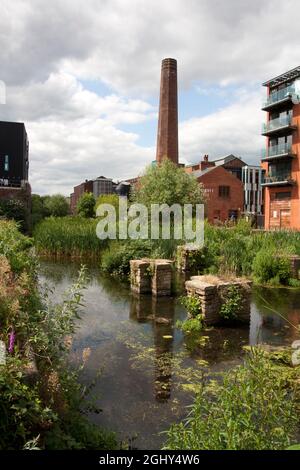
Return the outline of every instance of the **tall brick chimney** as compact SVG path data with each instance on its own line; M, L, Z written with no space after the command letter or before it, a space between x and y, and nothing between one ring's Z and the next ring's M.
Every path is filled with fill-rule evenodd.
M161 74L160 94L159 115L157 141L157 147L156 160L158 164L166 157L176 164L178 164L178 113L177 90L177 61L171 58L167 58L162 61Z

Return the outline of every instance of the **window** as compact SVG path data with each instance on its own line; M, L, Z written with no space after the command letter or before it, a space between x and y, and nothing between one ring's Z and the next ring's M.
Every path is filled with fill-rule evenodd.
M279 192L275 193L275 199L278 200L291 199L291 192Z
M9 171L9 156L7 155L5 155L4 170L5 171Z
M224 198L229 198L230 194L230 187L228 186L219 186L219 197Z

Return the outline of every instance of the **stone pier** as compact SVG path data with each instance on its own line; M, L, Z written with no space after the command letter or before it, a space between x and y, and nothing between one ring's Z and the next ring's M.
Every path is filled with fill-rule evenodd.
M151 293L155 296L170 296L172 292L173 272L173 261L165 259L143 259L139 260L130 260L130 272L131 290L139 294L144 294Z
M198 248L185 245L180 245L182 246L178 246L177 251L176 259L177 261L176 266L179 271L185 272L196 271L201 272L205 265L205 249L203 248L200 249Z
M235 278L230 280L210 275L205 275L203 276L192 276L190 280L186 281L185 286L188 295L193 295L198 296L201 302L202 312L204 315L206 324L211 325L225 322L220 313L222 305L230 298L229 291L231 286L235 286L241 298L239 306L236 313L237 320L244 322L250 322L250 311L251 289L252 282L248 280L240 278Z

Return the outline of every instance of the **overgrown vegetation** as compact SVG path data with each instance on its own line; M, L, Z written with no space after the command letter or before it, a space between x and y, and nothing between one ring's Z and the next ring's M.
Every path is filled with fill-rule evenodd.
M205 223L205 242L204 247L200 251L203 255L199 262L195 264L195 270L204 273L253 277L256 282L274 285L290 285L294 287L299 286L299 283L291 278L291 267L288 256L293 254L300 255L300 233L293 231L253 231L250 224L244 220L240 220L237 224L231 227L223 226L224 227L215 226Z
M91 409L83 403L86 393L85 389L78 384L78 370L71 370L67 360L70 343L70 337L75 333L78 310L82 301L82 291L85 282L84 271L80 272L78 280L72 287L60 305L52 305L38 293L36 281L36 263L29 251L30 241L19 233L15 223L1 221L0 226L0 339L6 347L6 359L0 366L0 449L44 448L49 449L65 448L70 449L115 449L117 445L114 434L106 432L90 424L83 414ZM38 373L30 373L33 357L37 366Z
M201 331L204 327L204 316L201 309L201 302L198 296L194 295L189 295L185 296L181 296L179 300L182 305L186 308L188 314L188 318L183 321L177 320L176 326L181 329L185 333L192 333Z
M20 229L24 232L28 232L30 228L30 222L29 211L23 201L16 199L0 199L0 219L4 219L13 220L19 223Z
M63 217L69 215L69 204L67 200L64 196L60 194L56 194L52 196L41 196L33 193L31 204L31 214L32 226L35 227L35 225L45 218L50 216L59 217Z
M106 246L106 241L100 240L96 235L96 230L97 220L88 218L78 217L49 217L37 225L34 231L34 237L35 243L38 253L49 256L91 257L96 257L100 255L100 249Z
M285 449L294 441L298 422L297 409L297 382L292 380L293 370L288 367L273 363L270 357L260 349L252 348L248 354L243 365L225 374L222 383L211 381L207 378L202 382L200 391L197 395L188 417L185 422L173 425L167 432L167 442L165 448L173 450L273 450Z
M232 320L236 320L241 307L242 297L241 293L238 287L234 285L232 285L227 288L225 296L223 293L223 302L220 309L220 316L225 320L231 321Z
M94 196L93 193L91 193L85 192L80 198L77 204L76 211L77 215L81 217L89 218L93 218L95 215L95 207L96 201Z

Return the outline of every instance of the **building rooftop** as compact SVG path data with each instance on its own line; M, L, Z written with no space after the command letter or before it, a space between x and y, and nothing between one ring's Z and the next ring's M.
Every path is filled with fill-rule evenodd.
M269 86L271 87L276 86L297 78L300 77L300 66L297 67L289 71L275 77L263 83L263 86Z
M241 158L232 154L228 154L228 155L221 157L218 158L214 160L211 161L217 165L221 165L229 162L236 159L241 161L241 162L246 164Z
M211 171L215 170L219 167L216 166L212 166L214 167L210 167L203 169L205 170L197 170L193 172L192 173L193 176L197 177L197 178L202 176L210 172Z

